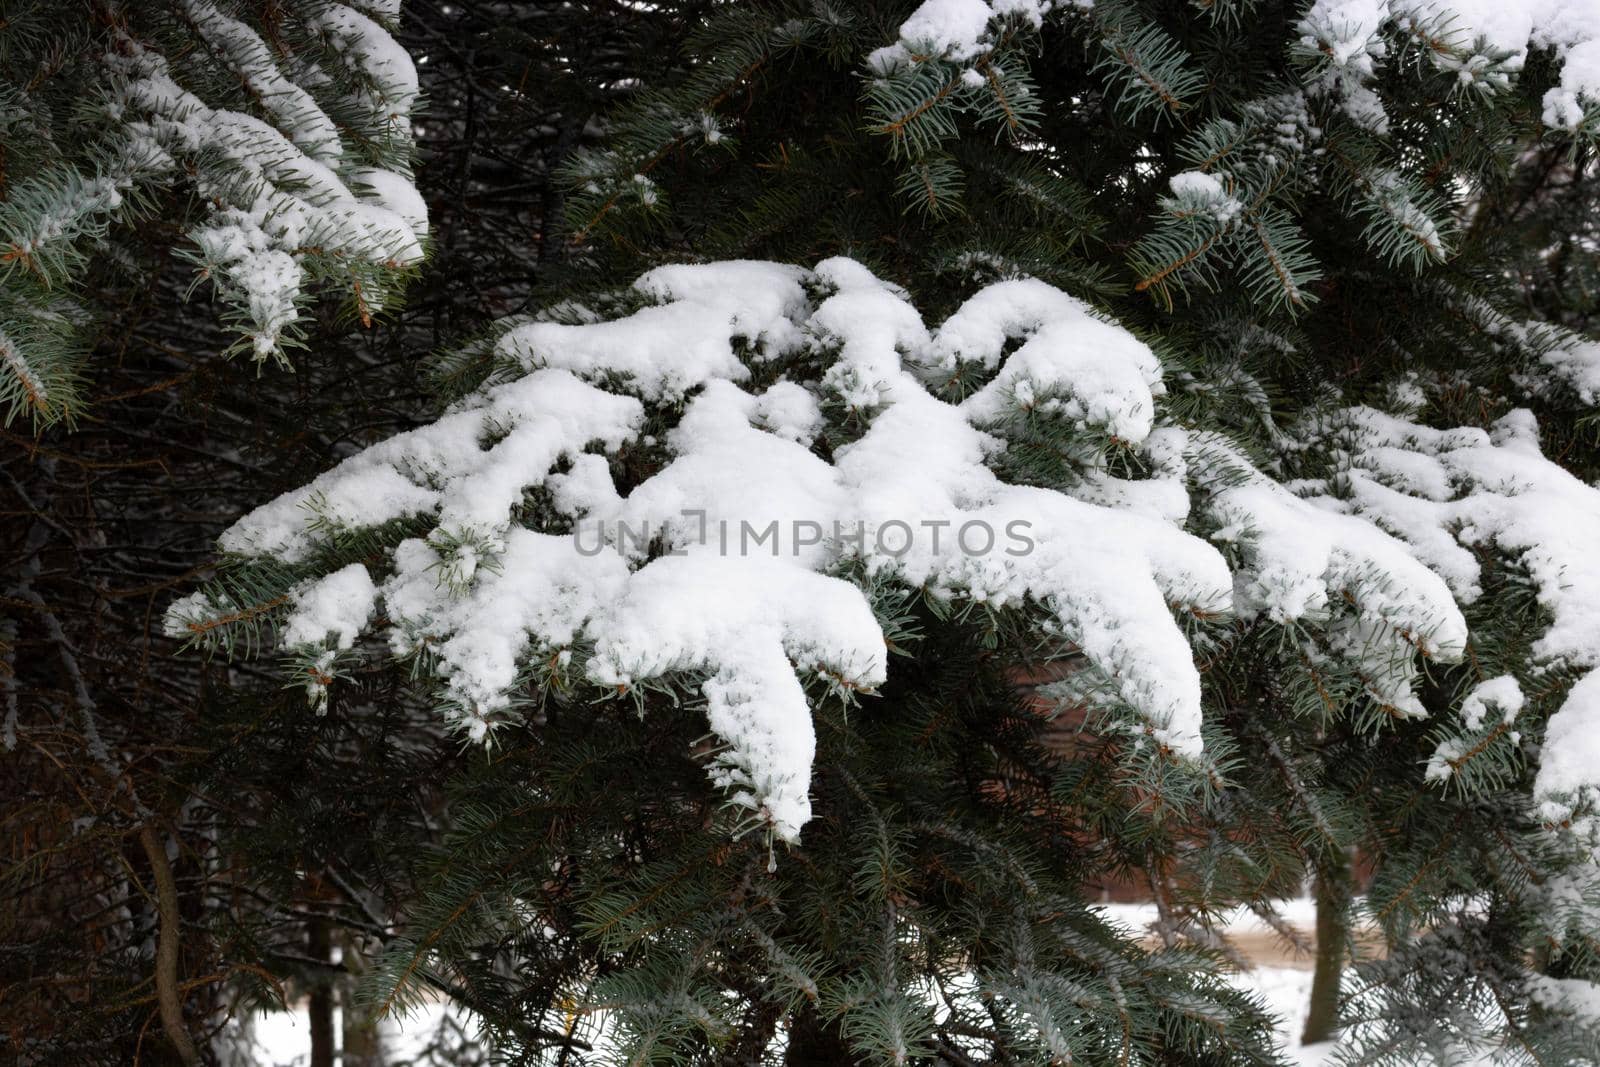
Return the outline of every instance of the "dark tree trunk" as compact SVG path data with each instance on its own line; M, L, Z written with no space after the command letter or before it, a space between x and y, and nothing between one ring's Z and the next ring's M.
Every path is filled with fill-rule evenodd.
M342 940L342 961L349 976L340 986L339 995L342 1025L342 1052L341 1067L384 1067L384 1056L378 1020L369 1011L364 1011L356 1003L356 984L368 968L361 951L358 937L347 933Z
M311 1043L309 1067L334 1067L335 1059L334 1022L334 993L332 985L325 976L319 976L310 993L308 1013ZM312 921L309 928L308 955L316 961L328 961L330 956L330 936L327 922L320 918Z
M1349 856L1341 851L1327 858L1317 872L1315 883L1316 921L1316 955L1309 1010L1302 1038L1304 1044L1332 1040L1337 1034L1340 986L1349 940L1348 914L1350 903L1351 866Z
M837 1024L825 1021L811 1006L807 1005L791 1017L789 1040L784 1061L785 1067L848 1067L856 1061Z
M747 1016L738 1036L724 1052L719 1062L719 1067L759 1067L763 1062L763 1054L770 1043L783 1014L781 1005L769 999L761 999Z

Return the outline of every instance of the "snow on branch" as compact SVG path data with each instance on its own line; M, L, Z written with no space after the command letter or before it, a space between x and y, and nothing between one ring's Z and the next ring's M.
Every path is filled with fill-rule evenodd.
M1215 551L1166 522L999 480L985 464L1004 444L977 425L995 414L999 393L982 390L959 407L934 397L911 367L931 376L948 351L995 364L1004 332L1035 328L1035 336L996 371L1000 391L1059 386L1059 418L1137 438L1149 432L1157 365L1146 347L1060 292L1027 282L983 294L951 322L962 344L931 336L906 298L851 261L833 260L811 272L759 262L663 268L641 278L635 289L661 301L622 319L576 326L540 321L513 327L498 341L498 356L523 376L485 388L434 424L383 442L242 520L222 538L228 552L306 560L326 533L425 515L433 532L398 545L380 588L396 652L429 646L462 722L481 737L492 713L508 705L525 661L569 655L581 637L593 647L581 669L591 682L623 689L678 672L702 672L710 724L728 745L716 775L790 839L806 821L812 741L809 706L796 672L867 692L885 680L885 640L862 590L836 576L850 563L946 599L1044 607L1176 753L1199 754L1200 680L1172 609L1224 611L1231 579ZM612 470L619 453L643 448L647 411L681 407L662 467L623 496ZM298 593L289 636L343 641L352 611L330 609L316 626L304 612L329 600L321 588ZM828 408L872 415L867 431L826 458L813 445ZM807 356L824 362L815 380L743 388L766 364ZM548 493L554 519L536 532L513 521L526 492ZM177 612L179 626L204 606L186 601ZM992 327L975 344L977 317ZM316 583L345 583L343 570Z
M281 358L303 301L302 288L318 270L338 278L351 288L363 320L384 307L388 298L383 271L397 271L420 260L427 226L426 207L402 171L372 164L375 154L403 169L410 150L409 111L417 96L417 76L410 59L379 24L355 9L337 3L308 5L302 29L334 69L326 69L308 55L298 85L258 33L205 0L187 0L183 8L204 42L234 71L261 106L262 116L212 106L181 85L166 57L126 34L104 61L113 78L112 99L125 124L124 162L165 180L191 165L197 191L212 207L192 233L200 268L234 309L255 359ZM360 120L342 131L330 112ZM325 108L305 86L323 90L329 98Z
M28 177L0 211L0 276L27 288L41 307L88 262L82 246L149 209L153 189L184 183L195 192L198 217L188 232L194 248L183 253L212 282L243 347L257 360L286 358L311 284L325 281L348 298L363 322L392 302L402 278L423 256L428 210L410 181L411 110L418 98L418 78L410 58L379 22L354 6L320 0L282 7L269 41L224 5L206 0L181 0L176 33L147 33L134 12L114 19L97 75L95 110L114 120L88 153L95 172L88 177L68 168ZM10 340L0 367L0 400L43 423L71 414L68 393L49 384L70 381L70 347L21 320L0 323ZM394 4L360 5L392 21ZM186 46L182 63L168 57L174 46ZM214 85L237 84L224 100Z
M1388 125L1382 102L1370 86L1386 63L1404 61L1404 53L1415 47L1439 70L1453 76L1461 89L1490 94L1503 92L1522 69L1530 49L1552 49L1561 63L1560 82L1544 94L1542 118L1550 128L1573 129L1590 124L1600 100L1600 8L1590 0L1315 0L1298 23L1298 50L1311 66L1321 90L1337 98L1353 120L1380 132ZM900 27L897 41L871 54L868 67L881 77L929 60L966 65L981 64L1007 25L1018 23L1038 27L1050 12L1100 9L1084 0L925 0ZM1111 42L1121 62L1140 67L1132 42L1118 46L1113 32ZM1152 27L1144 27L1146 51L1169 42ZM1100 5L1113 13L1102 16L1110 28L1117 26L1117 5ZM1146 88L1162 81L1147 71L1141 79ZM973 70L971 81L981 85L983 75Z
M1593 811L1600 802L1600 561L1600 492L1541 454L1535 417L1523 408L1505 415L1487 431L1471 428L1436 430L1362 406L1338 412L1325 432L1344 451L1341 484L1351 508L1401 538L1451 587L1458 599L1467 604L1481 596L1479 552L1491 550L1525 570L1546 623L1530 649L1537 661L1533 674L1559 686L1564 671L1580 674L1549 721L1534 790L1543 817L1553 824L1568 821L1579 809ZM1509 726L1523 706L1522 690L1508 679L1474 691L1461 709L1470 730ZM1453 750L1430 768L1430 777L1447 778ZM1486 720L1484 705L1499 706L1502 715Z
M1542 119L1551 128L1576 129L1587 121L1600 101L1600 8L1590 0L1315 0L1299 23L1300 51L1321 70L1321 86L1344 99L1345 110L1360 123L1382 130L1387 120L1375 93L1368 87L1384 64L1414 44L1442 71L1454 75L1461 89L1493 94L1504 90L1522 67L1530 49L1552 49L1562 64L1560 83L1545 92Z
M1464 639L1447 589L1393 540L1359 518L1324 515L1255 474L1256 483L1212 493L1213 506L1270 535L1236 577L1215 548L1184 530L1190 459L1217 447L1192 448L1183 429L1158 425L1162 367L1142 341L1073 298L1036 280L1001 281L980 291L933 331L903 292L849 259L828 259L811 270L759 261L663 266L634 283L635 312L619 318L512 322L495 343L496 373L434 423L379 443L239 521L220 542L230 555L299 569L281 642L328 676L334 658L380 618L394 656L417 656L437 676L449 716L472 737L485 737L533 678L590 683L599 696L673 685L698 686L718 748L711 777L784 840L795 840L808 818L815 694L868 695L886 681L886 638L870 592L889 584L955 608L1024 608L1047 635L1085 656L1101 699L1129 712L1138 732L1176 758L1200 757L1201 682L1183 622L1227 614L1241 588L1251 609L1286 618L1335 589L1356 600L1359 612L1433 655L1451 655ZM1054 427L1065 450L1085 460L1058 488L1009 483L995 471L1021 425ZM168 611L169 632L199 638L251 608L197 594ZM1093 464L1103 450L1138 450L1154 477L1120 479ZM343 538L380 527L400 531L334 563ZM963 398L947 389L954 377L978 379Z
M870 67L880 72L896 69L922 57L944 59L953 62L969 62L984 56L993 46L993 24L1008 19L1020 19L1037 27L1054 4L1052 0L926 0L900 25L898 42L872 52L868 62Z
M1449 587L1402 543L1361 517L1338 514L1298 496L1262 472L1234 446L1215 433L1197 433L1191 439L1189 463L1204 518L1213 528L1211 540L1230 547L1236 560L1235 609L1244 617L1263 617L1282 625L1318 629L1324 638L1319 648L1307 643L1303 651L1310 666L1331 655L1344 668L1353 670L1367 696L1392 716L1426 718L1427 712L1416 695L1419 679L1417 656L1453 663L1463 657L1468 629Z

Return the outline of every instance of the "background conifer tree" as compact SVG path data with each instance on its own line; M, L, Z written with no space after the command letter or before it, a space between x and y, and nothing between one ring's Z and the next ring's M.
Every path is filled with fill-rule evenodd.
M679 9L553 16L545 5L528 5L514 18L481 4L407 5L401 22L368 7L418 57L419 101L412 115L434 267L409 278L406 303L362 323L339 276L306 285L289 365L224 354L236 342L221 295L183 254L208 210L188 175L145 188L139 213L103 219L104 228L78 235L70 280L48 291L86 309L67 337L79 385L70 418L38 423L23 409L0 432L0 583L1 772L6 809L0 1058L79 1063L163 1062L173 1056L153 995L159 913L142 831L147 822L169 850L181 937L175 977L190 1034L200 1056L232 1056L252 1007L306 996L330 1029L366 946L388 934L416 858L437 835L439 796L417 786L448 779L458 758L434 715L390 679L369 678L362 699L320 718L264 664L213 669L161 634L158 608L205 572L217 534L241 512L352 447L413 424L437 402L417 355L518 308L549 267L531 253L561 200L547 167L569 149L546 131L571 124L570 140L582 144L587 114L626 95L626 81L671 62ZM27 124L2 138L9 183L75 166L93 180L94 146L118 127L82 109L109 91L103 55L118 27L173 61L178 80L213 104L261 117L261 105L189 22L184 5L10 4L0 30L1 76L30 93ZM271 10L246 4L220 7L261 33L284 70L316 5L276 8L290 35L273 38ZM0 297L32 302L40 291L15 271ZM537 98L500 92L523 77L542 88ZM353 1010L349 1037L364 1039Z

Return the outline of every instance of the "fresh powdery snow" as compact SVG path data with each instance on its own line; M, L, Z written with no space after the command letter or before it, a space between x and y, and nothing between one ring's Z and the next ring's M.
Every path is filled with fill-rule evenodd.
M1600 343L1575 335L1557 334L1554 343L1543 351L1540 358L1547 376L1565 384L1582 404L1589 406L1600 406ZM1536 391L1543 383L1535 379L1525 383Z
M1486 724L1490 731L1508 732L1513 744L1521 738L1517 732L1509 730L1525 704L1525 698L1520 685L1513 676L1503 675L1486 680L1474 687L1463 701L1459 710L1462 724L1469 733L1482 736ZM1443 782L1449 780L1475 745L1481 745L1481 740L1469 744L1465 738L1452 737L1439 742L1425 769L1426 781ZM1492 719L1488 719L1491 711L1500 712Z
M809 789L815 746L807 684L848 697L871 693L886 681L886 639L866 590L889 582L946 602L1030 608L1092 667L1104 698L1128 708L1148 739L1179 759L1201 756L1201 682L1180 617L1241 613L1291 622L1342 611L1367 640L1348 642L1353 657L1384 641L1404 655L1459 656L1466 634L1449 589L1399 542L1362 517L1332 513L1284 491L1221 439L1160 424L1161 364L1144 342L1075 299L1036 280L1001 281L977 292L937 329L929 329L905 293L849 259L830 259L810 269L750 261L661 267L636 282L643 308L613 321L512 323L498 340L491 380L431 424L376 444L240 521L221 538L227 553L308 567L334 534L404 520L418 530L372 566L356 562L295 587L279 644L315 662L314 681L368 628L382 626L394 656L429 651L449 716L472 737L485 737L535 669L621 693L665 679L699 685L710 727L723 741L710 775L784 840L796 840L810 814ZM1053 420L1084 446L1083 479L1068 492L1004 482L991 467L1021 420ZM241 607L190 596L169 610L170 632L194 634ZM1140 450L1151 477L1122 479L1093 466L1099 448ZM1184 530L1195 505L1239 556L1236 573L1216 546ZM1374 698L1411 709L1410 674L1375 680ZM973 386L962 400L945 389L958 376Z
M900 27L898 42L871 53L869 64L875 71L886 72L913 61L913 57L928 56L959 62L978 60L990 50L990 22L1005 18L1020 18L1037 25L1052 8L1059 6L1056 0L925 0ZM1091 0L1073 0L1078 6L1091 7Z
M1168 182L1174 198L1169 202L1169 210L1181 213L1202 213L1210 215L1222 224L1230 223L1244 211L1244 205L1229 193L1217 176L1198 171L1187 171L1173 175Z
M336 648L343 650L351 648L370 617L378 593L365 567L360 564L351 564L296 591L292 610L285 624L282 639L287 646L321 644L331 637Z
M293 79L260 35L207 0L186 0L184 8L204 43L262 103L264 117L212 106L185 87L166 57L125 33L103 61L112 81L110 107L125 124L108 191L91 186L75 208L86 213L109 213L122 202L116 190L141 182L171 180L188 169L209 212L191 232L206 271L225 299L243 312L250 348L256 358L283 357L285 334L297 320L307 274L301 263L311 253L393 271L419 261L427 231L427 211L407 176L369 163L356 143L380 144L403 156L412 140L410 111L418 96L416 71L406 51L370 16L341 3L315 4L309 27L346 69L341 73L342 99L320 105L308 88L331 84L332 74L305 60ZM382 308L387 298L381 275L371 271L352 286L365 314ZM351 126L350 136L342 135L330 108Z
M1552 48L1562 65L1560 84L1548 90L1543 101L1543 121L1550 127L1572 129L1582 123L1586 110L1600 104L1600 5L1591 0L1315 0L1299 24L1303 49L1327 59L1326 90L1347 96L1352 115L1369 115L1369 125L1383 126L1381 107L1364 83L1373 79L1391 52L1388 31L1412 32L1427 39L1434 64L1455 74L1461 85L1491 92L1501 91L1522 67L1529 49ZM1448 41L1451 47L1438 47L1440 39Z
M1388 126L1382 103L1370 85L1394 50L1391 36L1410 34L1423 38L1432 63L1455 76L1463 86L1486 92L1502 92L1521 69L1530 49L1552 49L1561 63L1560 83L1546 92L1541 113L1546 126L1574 130L1600 102L1600 5L1593 0L1314 0L1298 24L1301 49L1327 64L1320 89L1334 96L1353 119L1380 131ZM1052 11L1094 9L1093 0L925 0L900 26L897 42L871 53L868 67L882 75L927 57L962 64L980 62L992 48L995 26L1006 19L1022 19L1037 25Z
M1447 585L1399 542L1363 518L1339 514L1300 498L1253 467L1237 450L1213 434L1196 435L1194 468L1204 510L1218 526L1212 539L1237 545L1244 563L1235 581L1236 610L1247 616L1263 615L1278 623L1312 621L1325 616L1334 600L1347 597L1355 602L1355 616L1336 621L1329 631L1331 644L1358 667L1371 699L1401 716L1420 718L1427 714L1415 694L1417 675L1414 651L1447 662L1462 658L1467 640L1466 624Z
M1399 537L1448 584L1463 603L1479 596L1477 549L1494 549L1521 562L1550 623L1532 646L1538 672L1562 670L1582 673L1550 720L1534 788L1544 818L1555 824L1570 819L1580 806L1592 812L1600 798L1600 552L1600 492L1541 454L1534 416L1523 408L1507 414L1486 431L1473 428L1436 430L1362 406L1338 412L1324 432L1342 453L1344 470L1339 479L1344 505ZM1469 730L1509 726L1523 706L1523 694L1514 679L1492 679L1472 691L1460 711ZM1429 768L1430 777L1447 777L1449 753L1442 753Z

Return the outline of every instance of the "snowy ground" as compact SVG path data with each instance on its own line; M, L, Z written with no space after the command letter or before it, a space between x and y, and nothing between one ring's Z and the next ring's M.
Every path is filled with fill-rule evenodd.
M441 1002L425 1005L405 1020L385 1020L380 1029L380 1040L385 1063L398 1067L414 1062L430 1064L453 1063L452 1059L437 1050L452 1046L452 1035L472 1032L471 1024L447 1013L445 1005ZM253 1020L253 1050L242 1050L237 1067L305 1067L309 1060L310 1036L307 1016L302 1004L295 1011L270 1013L258 1016ZM334 1032L339 1033L337 1013Z
M1240 909L1228 916L1222 924L1239 950L1259 966L1235 977L1238 985L1259 995L1279 1020L1279 1042L1292 1064L1319 1067L1331 1059L1334 1048L1333 1042L1304 1046L1299 1041L1308 1009L1312 977L1310 955L1296 955L1273 930L1247 909ZM1101 907L1112 919L1137 931L1148 929L1157 917L1154 904L1108 904ZM1277 901L1278 913L1311 941L1315 915L1314 903L1309 899Z
M1299 1041L1309 999L1312 960L1307 956L1296 957L1269 928L1247 910L1229 916L1226 925L1230 935L1250 958L1262 961L1255 969L1237 976L1238 985L1260 995L1280 1021L1280 1042L1291 1063L1305 1067L1320 1067L1330 1059L1334 1046L1330 1043L1302 1047ZM264 1067L304 1067L309 1057L309 1033L306 1015L301 1011L273 1013L256 1018L253 1027L256 1050L241 1061ZM450 1031L464 1024L448 1017L441 1003L427 1006L404 1022L385 1021L381 1039L388 1063L401 1064L421 1056L442 1037L448 1046ZM1146 929L1156 916L1153 904L1112 904L1103 906L1111 919L1136 930ZM1310 900L1280 901L1280 914L1308 936L1313 926L1313 908Z
M1260 995L1273 1013L1280 1018L1279 1041L1292 1063L1314 1067L1323 1064L1331 1057L1334 1047L1332 1042L1301 1046L1300 1037L1307 1011L1312 978L1311 970L1303 968L1271 966L1259 968L1238 976L1238 984Z

